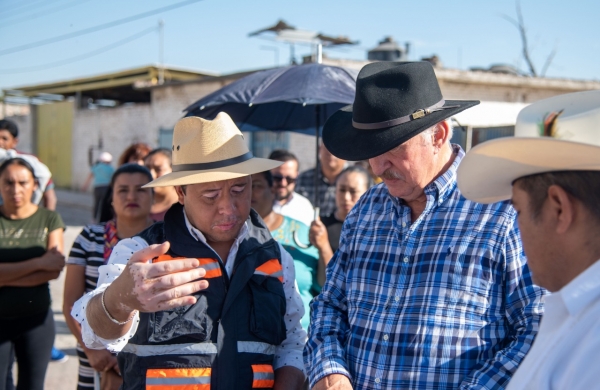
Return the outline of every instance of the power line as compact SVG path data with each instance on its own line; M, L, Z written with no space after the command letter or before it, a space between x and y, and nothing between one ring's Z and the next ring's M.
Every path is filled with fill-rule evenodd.
M90 57L98 55L115 48L123 45L157 30L157 27L151 27L128 37L113 43L92 51L66 59L45 64L36 66L7 69L0 69L0 74L9 74L22 73L43 70L68 64L78 61L86 59Z
M19 4L18 4L13 7L4 8L0 10L0 14L9 13L14 13L14 12L18 13L22 13L23 11L27 11L27 9L23 10L23 9L19 10L19 8L23 8L23 6L29 7L38 3L45 2L48 0L39 0L35 1L36 0L29 2L29 3L25 1L20 1ZM45 4L41 6L43 7Z
M109 28L153 15L201 1L203 0L186 0L172 5L156 9L107 23L59 36L38 41L23 45L18 46L3 50L0 50L0 56L12 53L18 52L37 47L60 41Z
M45 16L49 14L64 10L73 6L81 4L91 0L77 0L52 8L35 13L23 16L12 20L8 19L7 21L2 23L1 27L9 26L20 23L20 22L35 19L41 16ZM10 16L6 17L10 19Z

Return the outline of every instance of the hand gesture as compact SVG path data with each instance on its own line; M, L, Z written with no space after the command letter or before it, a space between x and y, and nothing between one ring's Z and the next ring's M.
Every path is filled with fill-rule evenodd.
M171 309L180 306L191 305L195 303L196 299L192 294L208 287L208 281L199 279L205 276L206 272L203 268L199 268L199 260L187 258L154 263L150 263L150 260L167 252L170 246L168 242L158 245L152 245L133 254L121 275L109 287L106 292L106 301L115 302L110 305L121 311L121 315L114 314L115 318L128 318L122 313L130 313L134 310L145 312L154 312Z

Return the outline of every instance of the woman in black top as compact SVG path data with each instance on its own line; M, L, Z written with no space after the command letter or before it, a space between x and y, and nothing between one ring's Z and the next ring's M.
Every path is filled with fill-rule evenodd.
M335 198L336 208L334 212L326 216L322 216L318 219L312 222L309 233L309 239L312 245L316 247L319 253L319 259L318 280L321 287L325 281L325 269L331 258L339 246L340 235L343 223L346 217L352 208L370 186L370 178L368 172L362 167L358 165L353 165L343 170L336 179L336 193Z
M45 374L50 357L55 334L53 316L50 306L50 294L48 281L58 277L64 265L63 246L63 221L57 213L37 206L30 201L37 185L33 169L26 161L20 158L14 158L5 161L0 167L0 194L4 202L0 207L0 390L5 386L7 371L10 367L11 350L14 349L18 364L18 390L25 389L30 390L43 389Z

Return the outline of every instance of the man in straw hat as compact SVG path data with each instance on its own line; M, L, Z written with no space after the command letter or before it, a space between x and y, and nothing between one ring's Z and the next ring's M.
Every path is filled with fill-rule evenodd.
M489 203L511 198L517 213L524 248L534 281L554 293L545 300L545 313L535 343L509 384L508 389L600 389L596 367L600 367L600 260L600 139L600 91L590 91L557 96L534 103L521 111L517 119L515 134L528 137L504 138L480 144L467 154L458 170L458 184L465 197L478 202Z
M341 235L339 249L328 265L326 282L320 295L313 300L309 338L304 354L311 386L315 389L499 389L505 386L530 347L542 314L542 289L533 284L523 258L514 209L506 202L483 206L464 198L456 187L456 170L465 154L459 146L450 144L452 130L448 117L479 103L475 101L448 101L443 98L432 66L427 62L404 63L380 62L366 65L358 75L354 105L341 109L325 123L323 141L332 154L347 160L368 160L375 174L385 182L370 189L356 204L347 217Z
M99 268L98 288L77 302L71 314L81 323L83 340L89 348L106 348L119 352L118 361L124 381L122 389L169 389L184 385L196 389L245 389L256 388L297 389L304 383L302 349L307 335L299 324L304 312L302 301L296 289L293 260L272 238L264 223L251 207L251 174L268 170L278 166L280 162L252 157L241 133L228 115L221 113L212 121L191 117L182 119L175 126L173 138L173 172L156 179L146 186L175 186L179 200L166 214L163 223L158 222L132 239L122 240L114 249L108 265Z

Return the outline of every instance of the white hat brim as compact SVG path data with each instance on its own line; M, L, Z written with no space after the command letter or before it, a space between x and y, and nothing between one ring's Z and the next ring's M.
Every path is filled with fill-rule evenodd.
M549 138L523 138L515 137L495 139L476 146L468 152L459 165L457 173L457 181L462 195L468 199L481 203L492 203L512 198L512 183L519 178L540 173L560 171L591 170L600 170L600 146Z
M283 162L254 157L244 162L225 167L206 170L186 171L172 172L162 176L143 186L144 188L151 187L159 187L196 184L234 179L240 177L246 176L276 168L283 164Z

